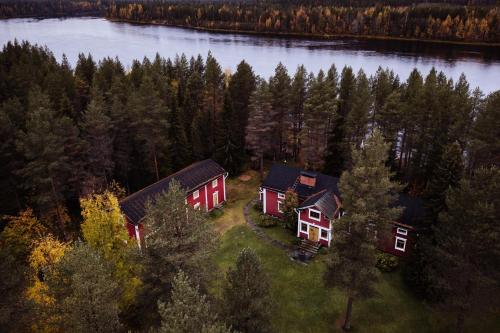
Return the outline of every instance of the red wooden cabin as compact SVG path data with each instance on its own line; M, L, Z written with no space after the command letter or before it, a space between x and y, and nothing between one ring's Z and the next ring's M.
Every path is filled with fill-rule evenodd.
M338 187L338 178L318 173L303 170L285 165L274 164L260 188L260 198L264 213L279 218L283 218L282 211L285 194L288 189L294 190L299 198L299 206L296 211L298 215L297 228L297 237L319 243L324 246L329 246L334 239L335 221L342 216L341 196ZM392 224L390 236L380 240L379 248L384 251L399 256L407 256L414 245L418 229L418 223L423 217L422 203L420 199L412 197L406 194L400 194L395 205L403 207L403 213L400 219Z
M228 173L217 163L211 159L207 159L193 164L151 185L128 196L120 201L121 210L126 219L128 232L131 237L136 239L140 248L144 235L144 231L142 221L145 215L145 208L146 202L150 199L154 201L155 197L163 192L168 190L170 183L173 179L177 180L186 192L186 203L198 209L204 209L208 212L221 205L226 201L226 187L225 183Z

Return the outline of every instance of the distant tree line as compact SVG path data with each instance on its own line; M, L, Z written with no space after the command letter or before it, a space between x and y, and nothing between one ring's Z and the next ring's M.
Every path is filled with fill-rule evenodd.
M107 18L137 22L151 22L170 25L259 33L293 34L319 36L368 36L472 42L500 42L500 10L498 6L459 6L437 5L400 6L374 5L359 7L337 5L256 3L252 4L192 3L131 2L112 3L108 9Z
M63 1L55 0L39 0L35 1L31 0L2 0L0 3L0 19L8 18L27 17L37 17L41 18L71 16L100 16L104 14L105 8L99 0L67 0Z
M25 17L51 17L92 15L105 16L110 19L146 23L155 23L209 29L278 34L293 34L323 37L340 36L366 36L408 38L412 39L496 43L500 43L500 10L497 1L449 1L427 2L416 4L406 0L399 0L379 2L371 1L339 1L334 4L324 1L267 1L227 2L195 1L123 0L119 1L75 0L68 1L48 0L37 1L29 0L5 0L0 3L0 18Z

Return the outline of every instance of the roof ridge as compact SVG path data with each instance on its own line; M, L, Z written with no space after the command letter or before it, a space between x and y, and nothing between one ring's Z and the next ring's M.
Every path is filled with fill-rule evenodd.
M206 161L212 160L213 159L209 158L204 160L194 162L187 166L155 182L133 193L132 193L121 200L118 202L122 203L132 198L155 185L166 180L166 179L171 178L180 173L186 171L190 169L194 166Z

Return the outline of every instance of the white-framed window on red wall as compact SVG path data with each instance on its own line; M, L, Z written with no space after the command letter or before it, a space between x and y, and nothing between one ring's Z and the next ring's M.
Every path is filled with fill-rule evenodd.
M198 199L199 197L199 190L197 190L193 192L193 199Z
M395 249L400 251L405 252L405 249L407 240L405 238L397 237L395 239Z

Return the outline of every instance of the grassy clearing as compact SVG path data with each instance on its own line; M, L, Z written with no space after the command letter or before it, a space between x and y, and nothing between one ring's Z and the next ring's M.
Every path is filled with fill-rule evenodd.
M262 241L244 222L243 207L256 196L259 180L258 173L249 173L253 177L246 182L238 179L229 180L227 184L229 201L225 207L223 215L213 219L216 228L221 234L221 244L213 258L221 273L225 273L230 266L234 266L238 254L245 246L255 250L261 258L265 270L271 280L272 286L271 293L276 303L273 311L273 332L341 332L340 326L345 308L345 296L337 289L326 289L323 284L322 277L325 266L325 255L320 255L307 266L290 260L284 252ZM400 273L396 272L383 274L377 285L378 296L369 300L354 302L353 319L354 332L395 333L431 332L439 333L450 332L453 319L419 301L405 288ZM468 332L499 332L500 316L495 317L490 315L482 317L474 315L467 323ZM295 237L287 230L278 226L262 229L269 235L284 242L291 241ZM219 278L214 281L212 291L215 296L219 295L223 279ZM259 213L251 209L252 216L257 218Z
M226 180L227 199L228 199L223 208L224 213L221 217L214 218L214 226L216 231L222 234L234 226L240 224L244 224L243 208L252 198L256 197L260 181L258 173L253 171L249 171L243 174L250 177L250 179L246 181L241 180L242 177L236 178L231 178Z

